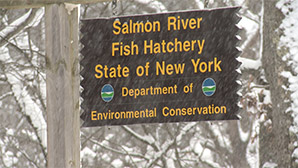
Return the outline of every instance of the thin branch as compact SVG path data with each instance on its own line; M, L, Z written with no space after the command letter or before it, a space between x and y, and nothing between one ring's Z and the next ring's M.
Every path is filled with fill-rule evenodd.
M194 123L190 123L185 126L181 130L179 135L174 138L175 139L168 142L167 140L166 143L162 146L162 150L156 153L155 158L149 162L146 166L146 168L149 168L153 166L161 157L163 155L168 152L169 149L174 145L175 141L180 141L183 136L189 131L194 128L197 124L197 122L192 122Z
M200 161L202 157L204 152L207 147L208 140L207 142L206 140L203 146L203 149L199 157L199 159Z
M41 67L37 67L32 63L32 59L28 57L30 56L29 55L16 45L8 41L8 45L12 47L17 50L17 51L22 53L27 60L31 67L27 67L27 68L31 68L32 66L32 68L37 70L37 73L38 75L42 77L43 81L44 80L46 79L44 78L42 73L39 71L38 70ZM43 100L42 95L40 91L40 90L37 89L30 86L26 84L28 86L30 87L26 87L32 90L34 94L35 92L37 97L37 98L39 101L43 109L44 112L46 108L46 106L44 102L44 98ZM18 70L16 69L13 71L18 73ZM30 47L30 42L28 42L29 44ZM21 74L18 75L21 76Z
M10 91L11 92L8 92L0 96L0 100L2 100L8 97L13 95L14 94Z
M204 0L204 8L208 8L209 0Z
M19 148L15 146L15 149L17 149L29 162L36 167L39 168L39 167L35 161L29 158L31 157L27 156L29 155L27 154L23 151L19 149Z
M88 137L82 134L82 136L85 136L85 140L82 142L81 143L81 147L84 148L87 142L95 135L100 131L103 129L99 128L90 135Z
M41 138L39 137L37 128L34 126L30 117L31 116L26 115L23 111L23 109L20 103L15 95L15 93L13 93L13 96L18 105L19 110L17 110L19 113L25 117L28 123L31 127L33 129L34 133L36 136L39 143L39 145L45 160L46 160L47 156L47 154L43 145L42 144ZM13 85L8 81L7 82L9 85L12 92L13 92L13 88L12 90ZM6 78L8 77L5 74ZM44 163L47 164L47 163L48 162Z
M131 155L129 155L129 152L121 145L120 144L121 149L128 155L133 165L133 166L137 168L137 166L134 161Z
M177 161L180 168L182 168L183 167L181 163L181 159L179 154L178 147L176 140L175 140L174 144L175 148L175 152L176 160Z
M204 123L205 127L204 127L206 132L207 132L210 137L210 139L212 139L215 146L213 149L210 145L209 149L220 155L221 155L223 156L219 158L223 158L224 163L227 162L229 162L230 158L230 152L225 148L220 145L218 138L208 124Z
M142 12L143 11L150 13L157 13L157 9L153 7L151 6L153 5L150 5L153 1L149 2L149 3L149 6L148 3L148 2L144 2L136 0L134 0L133 5L135 5L137 8L138 9L142 8Z
M117 149L115 149L113 148L98 142L99 141L94 140L90 138L90 139L87 140L91 142L92 142L92 143L101 147L104 149L108 150L115 153L123 155L129 155L135 157L141 158L146 160L150 160L141 154L128 152L129 151L121 151Z
M28 57L28 62L30 60L31 63L33 57L33 53L31 41L31 37L29 31L27 30L28 41L30 53L30 55L32 56Z
M23 30L27 25L33 21L36 16L37 12L40 9L31 9L31 13L30 14L26 20L19 24L12 32L8 33L5 37L1 37L0 43L0 47L1 47L7 44L7 40L8 41L13 37Z
M142 142L151 146L157 151L159 150L159 147L153 142L155 141L150 141L145 137L137 133L127 126L123 126L120 128L122 128L128 133L134 137ZM152 135L151 137L153 138Z

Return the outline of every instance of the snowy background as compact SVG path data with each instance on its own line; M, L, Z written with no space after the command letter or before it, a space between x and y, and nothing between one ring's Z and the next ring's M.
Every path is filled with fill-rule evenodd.
M298 167L298 23L298 0L265 0L261 1L249 0L209 0L208 6L205 0L124 0L118 2L113 11L112 3L108 2L86 5L81 5L81 18L107 17L115 15L124 15L154 13L172 11L198 9L203 9L204 5L210 8L233 6L242 6L239 14L242 18L238 25L242 30L238 35L242 40L238 47L242 50L242 55L238 59L242 64L240 68L243 76L239 80L243 86L239 91L242 95L239 104L242 108L240 121L203 122L160 124L146 124L140 125L87 128L81 129L81 155L82 167L101 167L105 168L140 167L172 168L177 167L219 167L244 167L261 167L265 168L274 167ZM44 40L44 8L7 10L0 7L0 167L46 167L47 144L46 131L45 51ZM282 145L286 145L285 150L290 159L281 162L281 153L277 152ZM278 136L285 137L283 142L277 141ZM268 50L277 52L271 55L266 54ZM269 67L278 71L267 71ZM268 140L274 144L268 145ZM278 124L283 123L283 128ZM281 105L275 102L283 102ZM275 134L276 132L285 134Z

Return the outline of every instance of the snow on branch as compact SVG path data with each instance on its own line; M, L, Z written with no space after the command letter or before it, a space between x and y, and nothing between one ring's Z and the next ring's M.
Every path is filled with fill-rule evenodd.
M236 58L242 63L240 69L242 70L247 69L251 69L255 70L259 69L262 65L261 60L259 59L255 60L247 58L240 57Z
M148 168L153 167L151 166L159 160L157 159L160 159L170 148L173 144L181 140L184 135L198 124L198 122L190 122L192 123L187 123L187 125L182 128L178 136L176 136L176 138L169 141L167 141L162 145L161 150L154 155L154 159L149 162L146 166L146 168Z
M44 9L42 8L38 8L40 9L32 9L30 10L22 16L14 21L10 24L6 26L3 30L0 31L0 49L3 45L4 47L10 39L20 34L26 28L38 25L42 18L44 14Z
M23 78L17 78L20 76L17 71L6 71L5 74L7 81L11 86L11 89L13 94L16 99L17 103L19 104L22 109L22 111L24 114L29 116L34 127L37 129L38 135L37 135L40 139L43 147L45 148L47 143L46 140L46 123L42 113L42 110L38 105L32 98L28 91L26 86L24 86L23 81L20 80ZM10 56L7 52L3 52L5 56L3 57L5 58L9 58ZM3 50L9 50L6 48L2 47ZM5 69L9 69L8 67Z
M292 1L280 0L276 5L277 8L281 10L285 17L282 21L282 24L280 25L280 29L283 30L283 34L280 39L279 44L279 48L281 52L286 47L287 53L282 57L283 61L287 61L288 65L291 65L291 70L282 72L281 75L288 79L289 84L288 88L283 87L291 91L291 107L285 112L291 112L291 117L292 115L293 120L292 124L289 129L290 133L297 136L293 138L294 144L298 144L298 87L298 43L297 45L298 39L297 35L298 31L297 27L298 25L297 18L298 20L298 1ZM298 162L298 146L296 145L293 151L292 156L296 163Z
M150 159L146 157L141 154L133 152L127 151L128 150L123 151L113 148L108 145L105 144L105 141L101 143L100 143L97 141L90 138L89 141L96 145L97 145L109 151L122 155L128 155L134 157L141 158L147 160L148 160ZM122 148L123 150L123 147Z
M156 150L158 150L159 149L157 145L156 146L155 141L153 137L151 136L143 136L137 133L127 126L122 126L123 129L130 134L139 140L151 146Z
M9 96L12 96L14 94L11 92L7 92L9 93L6 93L0 96L0 100L4 99Z

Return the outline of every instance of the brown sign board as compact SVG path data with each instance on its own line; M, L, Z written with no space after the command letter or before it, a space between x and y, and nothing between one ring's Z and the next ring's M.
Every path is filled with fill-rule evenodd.
M83 89L81 96L83 100L81 104L83 112L80 118L84 121L83 126L87 127L107 125L119 125L143 123L158 123L212 120L233 120L238 119L237 114L239 110L238 104L239 96L237 92L239 88L237 81L239 74L237 70L240 64L236 59L240 53L236 47L239 40L236 36L239 29L236 25L240 19L237 13L240 7L232 7L208 10L183 11L178 12L93 19L81 20L81 43L83 47L81 51L82 59L80 63L82 80L81 85Z

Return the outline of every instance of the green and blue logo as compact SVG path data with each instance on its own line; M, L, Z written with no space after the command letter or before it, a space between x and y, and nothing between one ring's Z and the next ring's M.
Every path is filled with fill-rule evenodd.
M205 96L211 96L215 93L216 89L216 85L215 81L211 78L206 78L203 82L202 86L202 90Z
M102 98L105 102L109 102L113 99L114 95L114 88L109 84L105 84L102 88L101 92L101 96Z

